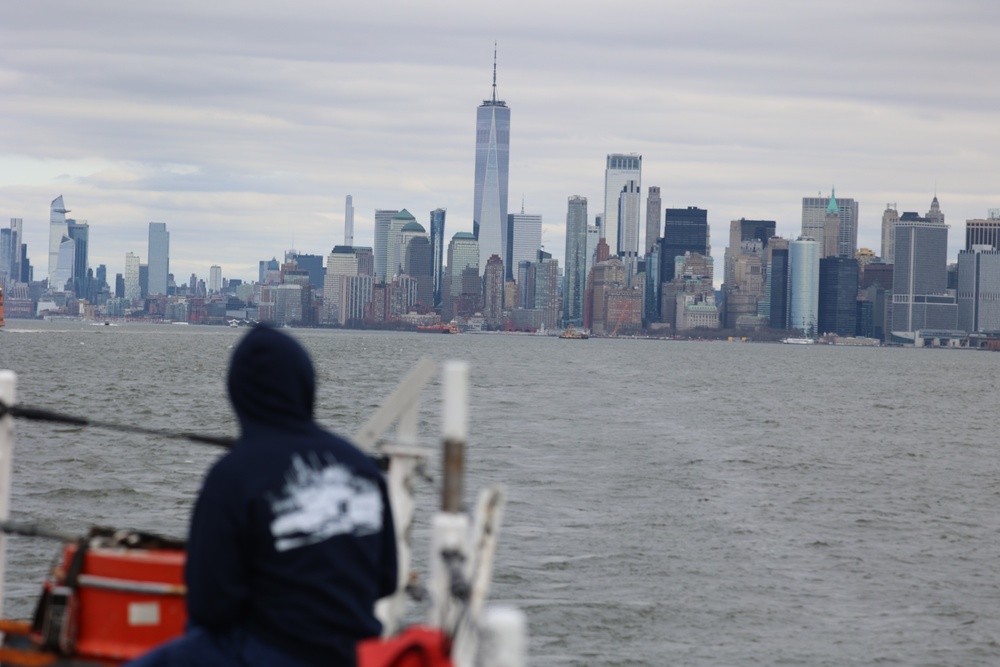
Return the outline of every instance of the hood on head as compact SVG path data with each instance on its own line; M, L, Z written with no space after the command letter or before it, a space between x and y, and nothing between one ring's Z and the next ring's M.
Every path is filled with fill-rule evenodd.
M232 356L228 377L228 391L234 409L241 423L252 422L288 427L312 422L315 391L315 377L312 362L303 347L291 337L269 326L260 325L251 329L242 339Z

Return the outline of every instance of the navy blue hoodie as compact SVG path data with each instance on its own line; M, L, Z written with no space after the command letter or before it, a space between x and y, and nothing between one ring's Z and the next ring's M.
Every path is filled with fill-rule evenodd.
M264 325L248 332L233 354L228 380L230 398L242 428L238 443L210 469L196 503L189 535L186 572L188 616L197 625L219 632L240 628L296 658L318 664L353 664L356 640L379 635L382 627L373 614L374 601L396 590L397 572L394 531L384 480L374 463L350 443L320 428L313 420L315 386L313 366L305 350L292 338Z

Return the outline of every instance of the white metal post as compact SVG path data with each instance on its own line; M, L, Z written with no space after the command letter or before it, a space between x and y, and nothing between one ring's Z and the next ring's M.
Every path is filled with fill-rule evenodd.
M9 510L11 486L11 461L14 444L14 419L9 415L0 418L0 520L5 521L9 519ZM0 399L6 406L14 406L16 399L16 390L17 376L13 371L5 370L0 370ZM6 536L0 532L0 615L2 615L6 561Z
M504 605L487 606L482 616L480 626L481 634L480 667L524 667L526 663L527 647L527 625L525 613L516 607Z

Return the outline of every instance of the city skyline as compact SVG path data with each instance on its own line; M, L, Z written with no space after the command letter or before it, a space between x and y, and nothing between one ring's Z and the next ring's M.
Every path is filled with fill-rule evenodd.
M813 7L784 2L648 5L641 22L600 6L545 13L515 2L499 11L429 5L417 10L400 4L378 21L359 10L300 3L281 9L260 5L143 7L114 1L86 7L17 5L0 28L0 60L9 100L0 113L0 215L21 219L37 279L46 266L48 202L62 193L75 216L89 223L90 264L121 273L126 252L143 255L149 221L163 221L171 231L171 270L176 276L207 275L211 265L221 265L225 276L251 280L258 260L291 249L325 255L342 240L345 195L354 195L356 245L373 246L374 210L407 208L427 228L430 210L448 209L448 235L473 230L474 108L488 96L495 40L503 98L517 108L516 131L511 138L510 195L544 218L543 244L557 258L564 258L566 198L576 195L603 202L604 158L616 152L643 154L643 187L660 186L663 208L707 208L716 248L724 248L728 221L741 218L777 220L777 233L794 239L800 226L802 197L829 196L830 188L859 203L858 246L879 250L884 205L923 213L936 193L950 225L948 261L957 259L963 222L1000 205L995 179L1000 139L990 116L1000 94L985 85L998 49L988 31L1000 8L984 3L894 2ZM837 40L815 40L823 25L840 26ZM900 50L906 43L940 43L948 49ZM185 49L176 49L176 25L185 25ZM427 39L391 39L399 29ZM585 90L587 104L567 104ZM344 39L329 40L331 24Z

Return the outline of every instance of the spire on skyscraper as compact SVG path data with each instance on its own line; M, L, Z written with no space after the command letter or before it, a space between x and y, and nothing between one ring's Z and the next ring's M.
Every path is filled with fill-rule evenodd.
M493 72L492 95L492 103L496 104L497 100L496 85L496 76L497 54L497 44L495 41L494 48L494 57Z
M839 210L838 206L836 202L835 191L835 187L831 187L831 196L826 211L828 213L835 213L839 214Z

